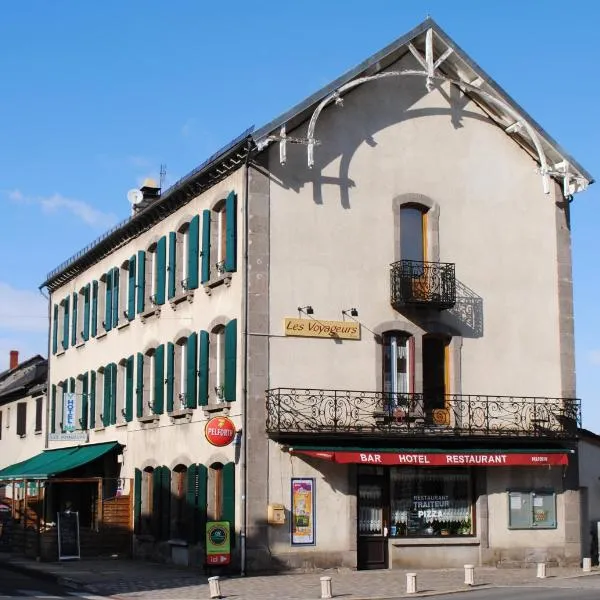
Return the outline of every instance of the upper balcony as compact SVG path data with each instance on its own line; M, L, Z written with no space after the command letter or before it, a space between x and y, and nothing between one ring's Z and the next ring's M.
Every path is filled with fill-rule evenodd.
M455 263L424 262L409 260L401 260L391 265L390 280L391 286L391 303L394 308L399 311L407 307L427 307L440 310L451 308L455 305L456 297Z
M581 421L580 400L559 398L467 395L426 396L422 394L396 394L362 391L278 388L267 391L267 433L274 439L306 437L317 435L352 438L367 436L394 438L451 438L456 437L485 438L574 438Z

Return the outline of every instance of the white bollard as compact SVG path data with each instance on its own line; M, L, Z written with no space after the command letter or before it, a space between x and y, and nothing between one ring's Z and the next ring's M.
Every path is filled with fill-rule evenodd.
M406 573L406 593L411 594L417 592L417 573Z
M217 598L218 599L222 597L220 587L219 576L213 576L208 578L210 598L213 599Z
M544 563L538 563L537 566L537 578L546 578L546 564Z
M591 570L591 558L589 558L585 557L587 558L583 558L583 571L586 572L590 572Z
M332 599L332 578L329 576L324 576L320 578L321 584L321 599Z
M464 565L465 575L465 582L464 580L465 585L470 585L470 586L474 585L474 565L470 564L466 564L468 565Z

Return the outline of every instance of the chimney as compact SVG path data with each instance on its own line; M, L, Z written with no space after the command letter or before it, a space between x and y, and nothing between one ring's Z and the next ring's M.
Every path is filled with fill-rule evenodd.
M19 352L16 350L11 350L10 352L10 356L9 367L11 370L16 368L18 366L19 362Z

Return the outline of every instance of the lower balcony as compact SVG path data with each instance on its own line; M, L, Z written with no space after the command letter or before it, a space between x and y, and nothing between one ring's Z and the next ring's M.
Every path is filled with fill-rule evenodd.
M267 434L275 439L325 434L338 437L380 436L393 437L455 437L487 438L491 437L574 438L581 423L580 400L563 398L463 395L395 394L365 391L277 388L267 391Z

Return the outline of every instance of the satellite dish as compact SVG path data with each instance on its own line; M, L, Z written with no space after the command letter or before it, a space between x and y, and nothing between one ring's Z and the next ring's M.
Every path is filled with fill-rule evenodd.
M127 194L127 198L130 204L135 205L139 204L143 199L143 193L138 189L130 189Z

